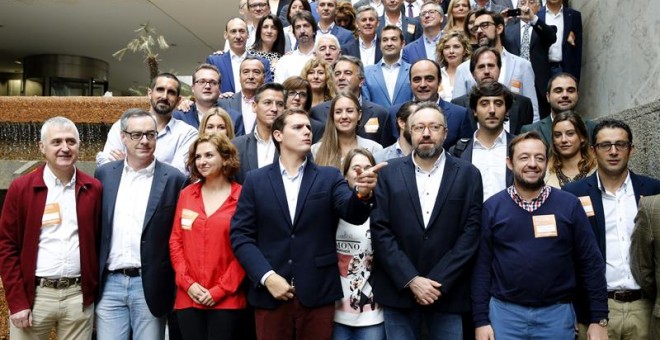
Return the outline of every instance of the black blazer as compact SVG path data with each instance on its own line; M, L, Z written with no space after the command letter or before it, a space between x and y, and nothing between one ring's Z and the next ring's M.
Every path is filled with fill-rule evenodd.
M402 11L401 14L402 28L405 43L407 44L417 39L422 36L423 30L419 18L410 18L406 16ZM381 32L384 27L387 20L385 13L379 19L378 32Z
M352 41L346 44L341 47L341 51L343 55L350 55L362 60L359 44L359 38L357 38ZM374 59L371 64L374 64L382 59L382 53L380 47L380 36L377 34L376 39Z
M472 163L473 153L473 146L474 146L472 137L465 142L466 147L465 148L460 155L460 158L467 161ZM507 167L506 163L501 165L504 166L506 170L505 172L506 176L505 182L507 187L513 185L513 175L511 170ZM506 135L506 142L507 146L508 146L512 139L516 136L507 132ZM452 146L448 151L451 155L455 155L455 151L456 145ZM509 156L508 147L507 147L507 151L506 155Z
M530 99L524 96L512 93L513 98L512 105L507 113L509 116L509 132L515 135L520 134L521 130L524 125L532 124L533 120L533 107ZM468 110L468 114L470 117L470 121L472 125L472 132L477 131L477 121L472 110L471 110L469 102L469 94L452 99L451 103L464 107Z
M180 190L184 185L186 178L179 170L164 163L156 161L152 184L146 209L140 247L142 284L147 305L151 313L157 317L164 316L173 309L175 296L175 282L174 273L170 259L169 241ZM107 262L111 247L116 198L123 171L124 161L120 160L102 165L96 170L95 177L100 180L103 186L101 237L99 260L100 275L99 286L99 299L101 299L104 286L104 280L107 273Z
M462 313L470 310L470 283L471 261L477 249L480 230L483 190L481 177L478 169L468 162L451 156L445 152L446 160L442 180L428 225L425 229L416 183L415 167L411 156L388 160L388 166L380 170L376 191L376 204L371 216L371 234L375 259L372 275L375 301L385 306L397 308L422 308L445 313ZM411 290L405 286L417 275L441 282L443 297L429 307L418 307Z

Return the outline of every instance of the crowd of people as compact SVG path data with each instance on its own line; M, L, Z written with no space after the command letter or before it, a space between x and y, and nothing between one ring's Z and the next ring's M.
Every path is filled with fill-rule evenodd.
M660 254L654 241L660 231L660 181L632 172L627 165L635 150L632 130L625 122L611 119L588 121L577 112L582 42L581 14L558 0L357 0L240 0L240 16L225 23L226 49L212 54L192 72L192 98L181 98L181 82L174 74L162 73L152 80L147 94L150 110L129 109L111 126L93 177L76 168L81 140L74 122L59 116L43 122L39 144L46 163L11 182L0 217L0 274L10 311L10 339L47 339L55 326L59 339L165 339L281 339L607 339L660 339L660 323L656 318Z

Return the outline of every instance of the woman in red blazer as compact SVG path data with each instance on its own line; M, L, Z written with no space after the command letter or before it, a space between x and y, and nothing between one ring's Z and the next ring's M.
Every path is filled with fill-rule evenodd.
M218 134L202 135L191 145L187 163L187 168L193 178L200 180L181 191L170 241L171 260L176 274L177 289L175 306L182 334L185 339L211 339L221 335L227 339L237 338L238 326L246 316L246 296L242 284L246 273L234 256L229 239L230 220L234 214L242 186L230 180L239 168L239 160L237 150L226 136Z

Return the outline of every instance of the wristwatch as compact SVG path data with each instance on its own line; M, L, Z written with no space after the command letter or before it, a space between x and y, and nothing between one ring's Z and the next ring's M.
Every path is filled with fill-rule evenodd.
M608 325L608 319L606 318L599 320L598 324L603 327L607 327Z

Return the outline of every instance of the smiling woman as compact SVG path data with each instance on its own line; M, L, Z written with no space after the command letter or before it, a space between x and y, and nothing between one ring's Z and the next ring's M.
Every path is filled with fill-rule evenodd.
M270 63L271 72L274 72L278 60L284 55L286 39L282 24L280 20L276 15L268 14L260 19L257 25L255 36L255 42L248 51L251 54L267 59Z
M557 114L553 120L552 127L552 146L550 150L550 157L546 180L547 184L554 187L560 188L571 182L581 179L589 175L595 171L598 166L590 146L586 125L578 114L570 110Z

